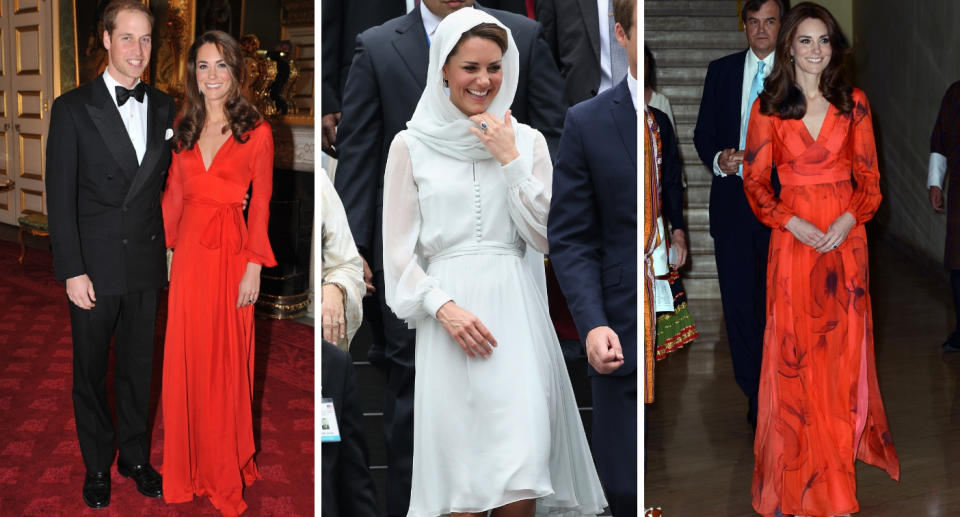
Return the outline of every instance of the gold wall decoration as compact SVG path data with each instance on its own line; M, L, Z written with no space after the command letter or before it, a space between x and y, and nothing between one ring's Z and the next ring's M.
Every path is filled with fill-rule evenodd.
M182 99L188 51L194 39L196 5L194 0L155 0L151 8L156 17L154 29L153 85L159 89L168 93L178 101Z

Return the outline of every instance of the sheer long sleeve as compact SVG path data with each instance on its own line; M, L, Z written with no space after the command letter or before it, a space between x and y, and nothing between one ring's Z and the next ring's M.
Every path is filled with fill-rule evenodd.
M878 168L877 155L871 115L868 101L865 95L859 90L855 90L854 94L853 123L851 143L852 147L852 167L856 188L851 199L848 211L855 216L857 222L861 224L873 218L882 199L879 183L880 174Z
M548 248L547 235L547 222L551 197L553 167L545 137L538 131L531 130L534 134L532 163L522 155L501 168L509 188L508 195L509 213L521 236L527 243L542 253L547 253Z
M397 135L392 141L385 168L383 202L383 254L385 297L388 305L398 317L407 321L408 327L415 328L416 320L429 316L434 317L441 306L452 298L442 290L438 280L427 275L421 264L418 253L418 244L421 222L418 189L414 179L409 151L401 135Z
M762 223L773 228L783 228L794 214L775 194L771 178L773 163L773 122L771 117L759 112L760 103L759 98L752 106L747 134L743 165L743 178L745 194L753 212Z
M172 249L176 247L179 235L179 229L183 208L183 173L180 159L173 159L168 170L167 182L162 199L162 212L164 227L166 247Z
M346 340L350 341L362 322L362 299L365 292L362 261L352 236L342 204L325 172L319 175L321 198L321 273L322 283L333 283L343 288L346 295L344 311L346 316L347 335Z
M247 144L256 146L251 166L253 171L252 184L252 191L249 203L247 220L248 236L245 247L245 254L249 262L260 264L266 267L273 267L277 265L268 237L269 204L272 194L272 179L274 156L274 148L272 134L270 127L266 122L262 122L258 127L254 129Z

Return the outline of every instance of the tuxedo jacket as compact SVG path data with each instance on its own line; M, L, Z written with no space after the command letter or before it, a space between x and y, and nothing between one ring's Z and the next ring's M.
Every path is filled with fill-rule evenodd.
M367 29L381 24L406 12L406 4L401 0L323 0L321 7L322 11L321 76L321 109L323 115L341 111L343 90L354 53L356 36Z
M548 236L551 262L581 338L585 342L587 333L597 326L609 326L617 333L624 353L624 364L610 375L629 375L637 368L637 140L637 115L625 79L616 86L591 99L571 107L567 113L553 177L553 191L548 223Z
M374 486L368 467L367 449L362 428L360 409L357 404L355 371L349 354L324 340L321 348L322 377L322 398L332 398L341 438L341 442L325 442L320 444L322 467L322 517L375 517L379 515L376 503Z
M714 238L724 238L736 232L761 230L766 228L754 215L745 196L742 179L738 176L718 176L713 173L713 160L717 153L728 148L739 149L742 93L744 68L747 49L716 60L709 64L693 139L699 156L712 176L709 206L710 232ZM779 184L774 170L775 191L779 191Z
M601 76L599 15L596 0L537 0L536 5L537 20L543 25L544 35L564 79L564 97L567 104L571 106L596 95L599 90ZM617 41L612 41L611 45L617 45Z
M93 81L61 95L53 102L46 154L46 190L48 198L48 217L56 276L61 281L83 274L90 276L96 295L118 295L161 288L167 280L163 227L160 200L171 155L169 134L175 113L174 103L168 95L147 85L147 120L146 151L139 166L135 150L110 92L101 76Z
M412 116L425 86L429 60L428 47L420 10L415 10L364 32L357 36L356 51L345 87L341 121L337 135L339 159L334 185L343 203L356 244L375 270L382 269L382 189L385 164L392 138L405 127ZM553 155L560 133L564 112L562 97L562 78L543 39L540 25L524 16L477 6L499 20L511 30L520 55L520 72L518 88L511 109L514 117L538 130L544 135Z

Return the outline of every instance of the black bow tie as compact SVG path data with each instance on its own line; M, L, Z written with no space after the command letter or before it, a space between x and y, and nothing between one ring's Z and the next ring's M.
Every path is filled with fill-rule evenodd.
M118 106L123 106L132 95L137 101L142 103L146 90L145 83L139 82L132 90L119 85L115 86L116 97Z

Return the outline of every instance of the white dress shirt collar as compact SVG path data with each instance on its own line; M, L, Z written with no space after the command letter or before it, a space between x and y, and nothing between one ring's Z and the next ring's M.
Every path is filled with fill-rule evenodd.
M110 74L109 67L106 68L102 74L108 90L115 104L117 104L116 90L115 87L118 86L122 86L125 88L127 87L122 85ZM130 89L131 89L141 82L139 78L137 80Z
M626 76L627 84L630 96L633 103L634 108L638 113L638 103L637 99L638 91L638 80L632 74L628 72Z
M424 2L421 2L419 7L425 31L429 40L432 41L435 32L442 19L427 8Z

